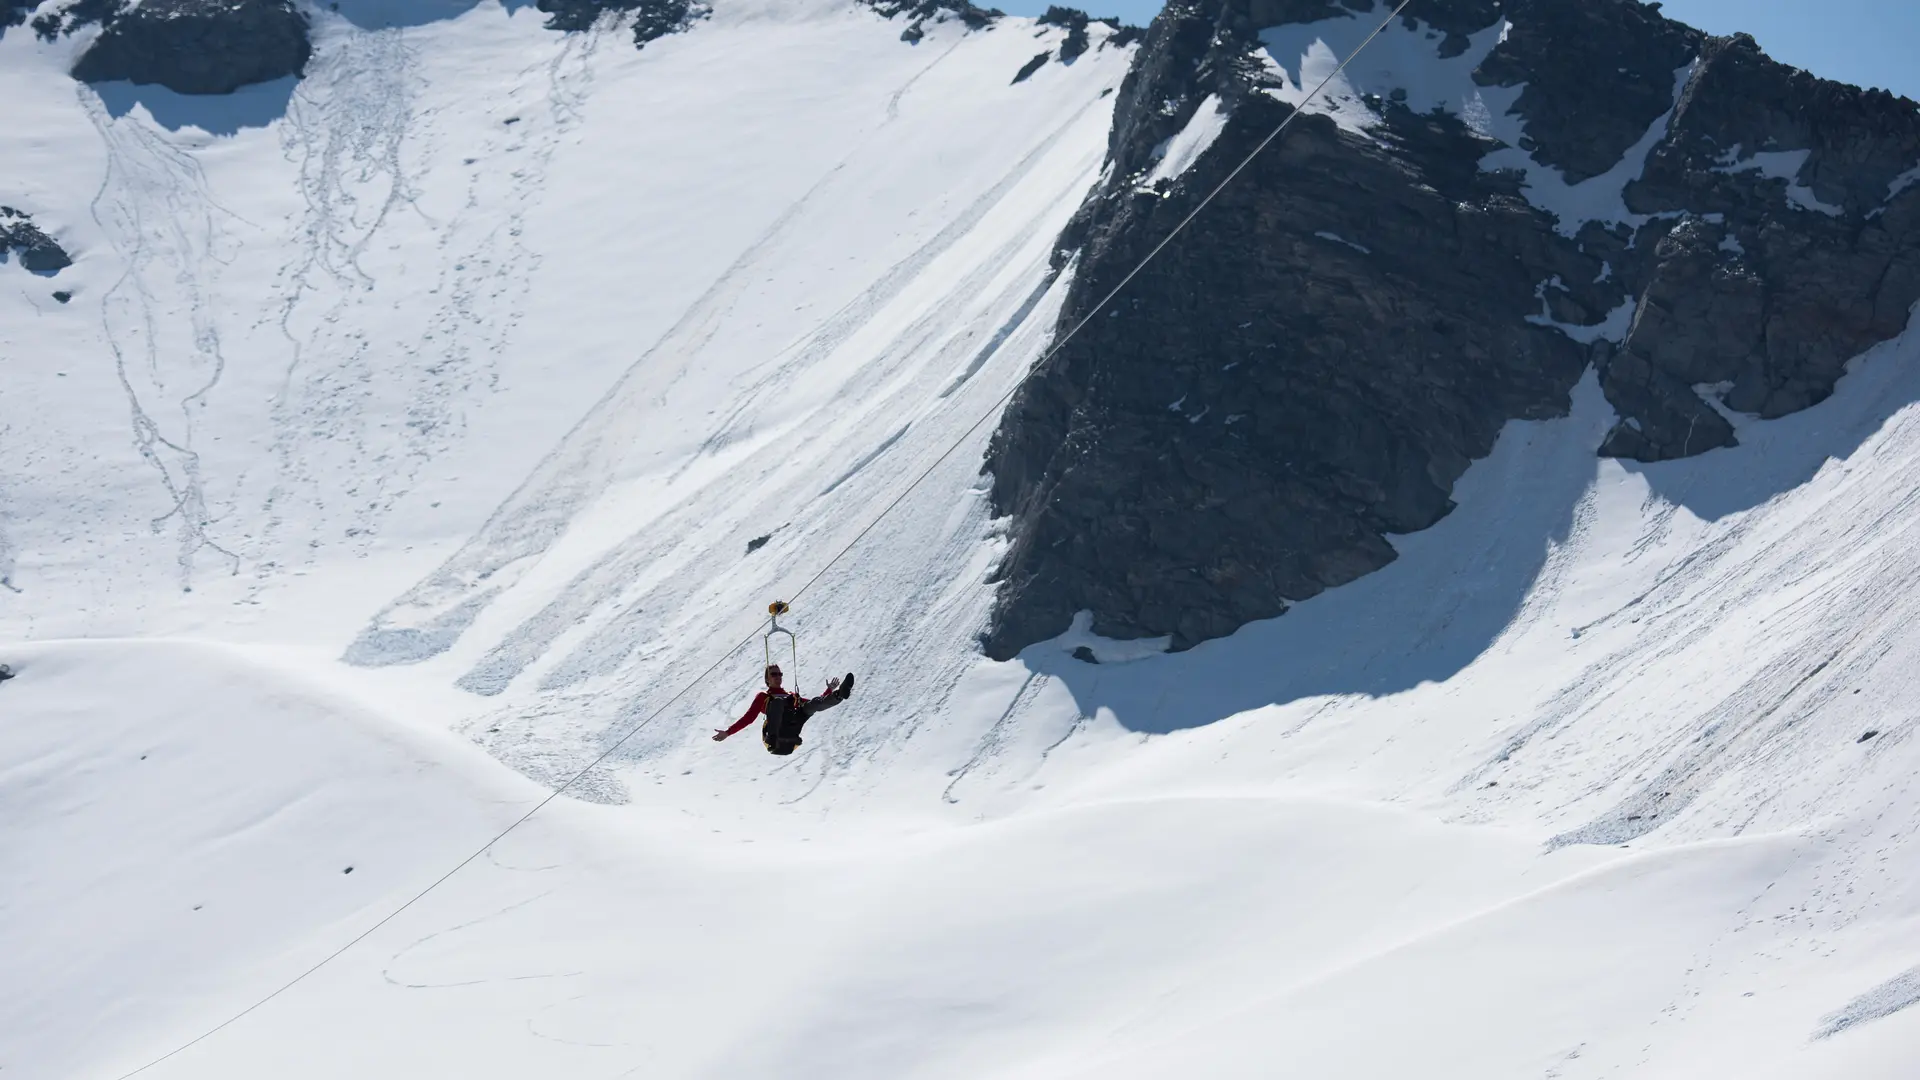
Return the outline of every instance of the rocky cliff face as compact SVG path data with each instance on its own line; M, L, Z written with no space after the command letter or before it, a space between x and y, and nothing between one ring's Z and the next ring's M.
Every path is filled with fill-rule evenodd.
M26 213L7 206L0 206L0 261L11 255L18 258L23 268L31 272L55 275L73 261L61 246L33 223Z
M1066 629L1076 611L1091 610L1095 633L1121 638L1166 636L1186 648L1378 568L1395 556L1385 536L1426 528L1450 511L1452 484L1510 419L1563 415L1571 388L1590 363L1621 418L1598 451L1647 461L1700 453L1734 440L1723 409L1776 417L1824 399L1850 356L1902 330L1920 285L1920 106L1818 79L1768 60L1748 37L1710 38L1631 0L1416 0L1400 20L1100 313L1028 380L1008 410L987 454L995 509L1013 520L988 652L999 658ZM1389 10L1352 0L1177 0L1154 23L1117 102L1107 173L1063 238L1057 258L1077 266L1059 333L1076 326L1234 167Z
M101 34L74 65L73 76L83 82L126 81L138 84L157 84L182 94L224 94L246 85L301 74L311 53L307 21L290 0L145 0L137 5L102 6L95 19L103 25ZM35 22L43 34L69 31L89 13L68 8L62 23L50 26Z
M546 25L549 29L571 32L584 31L609 11L631 18L635 47L643 48L647 43L672 33L682 32L710 14L711 6L698 0L538 0L537 9L548 14Z
M950 19L957 19L970 30L983 30L1005 14L995 8L981 8L967 0L860 0L868 7L886 19L902 19L908 22L901 39L914 44L923 39L926 25Z
M32 27L42 38L51 39L94 25L102 31L76 63L71 74L83 82L125 81L145 85L159 85L182 94L223 94L247 85L303 74L312 52L308 19L295 0L74 0L41 4L39 0L0 0L0 32L22 21L39 5ZM711 12L704 0L537 0L537 10L547 13L547 28L564 32L583 31L610 13L629 22L637 48L668 34L685 31Z

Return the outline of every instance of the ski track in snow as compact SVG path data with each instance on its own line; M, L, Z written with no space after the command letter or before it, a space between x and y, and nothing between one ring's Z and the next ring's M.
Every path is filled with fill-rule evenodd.
M435 220L418 203L422 165L410 163L443 138L417 104L420 58L407 27L332 34L293 99L283 131L284 151L298 166L307 250L286 272L279 323L290 357L275 407L278 428L274 448L282 477L268 497L277 534L291 500L345 521L343 539L363 549L389 511L440 453L463 438L471 400L497 385L497 358L512 338L541 259L523 241L526 216L541 201L547 164L582 117L602 28L566 37L546 64L518 73L513 83L542 90L545 117L530 109L466 158L466 199L452 220ZM370 258L418 242L394 227L404 215L433 235L437 282L427 293L436 298L413 343L384 339L354 318L387 276L409 272L403 265L369 269ZM398 424L383 417L377 403L395 396L406 403ZM279 569L270 559L261 574Z
M150 524L156 534L171 522L177 532L176 583L183 591L193 589L199 557L206 551L223 561L229 573L238 572L240 558L208 534L214 518L194 441L195 424L225 372L226 363L203 277L224 259L214 205L198 162L145 124L114 122L91 91L82 88L82 103L107 149L109 168L92 206L93 220L115 241L126 261L126 270L102 298L102 322L132 422L133 441L166 490L171 510ZM185 311L187 326L184 342L161 311Z
M281 139L287 155L298 164L298 188L305 203L303 255L285 270L278 324L290 354L274 405L277 428L273 451L281 474L269 496L268 543L277 540L288 504L296 499L325 512L334 484L366 482L377 486L365 509L377 509L387 461L369 459L364 421L376 360L392 343L370 341L364 332L340 325L356 302L378 282L360 262L384 224L409 198L409 180L401 160L412 112L411 53L401 29L339 35L323 43L290 104ZM356 512L356 529L365 529L370 515ZM309 318L305 311L325 304L323 311ZM262 571L276 569L269 559Z
M17 547L10 534L10 504L4 484L0 484L0 587L17 594L20 590L13 581L17 560ZM5 428L0 428L0 445L5 445L8 432Z

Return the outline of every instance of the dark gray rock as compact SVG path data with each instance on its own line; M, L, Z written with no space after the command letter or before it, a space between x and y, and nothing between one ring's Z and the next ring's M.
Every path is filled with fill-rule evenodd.
M1909 188L1889 200L1893 181L1920 159L1920 108L1908 100L1821 80L1766 58L1748 36L1707 40L1662 142L1650 154L1642 177L1626 189L1629 208L1643 214L1685 217L1657 242L1640 241L1653 255L1631 333L1616 357L1603 368L1603 386L1623 417L1602 452L1646 461L1680 457L1732 442L1732 430L1692 387L1713 384L1726 409L1772 418L1798 411L1829 397L1849 358L1901 332L1920 290L1920 191ZM1748 165L1759 152L1793 167L1792 178L1770 177Z
M868 7L886 19L905 18L910 23L900 36L904 42L916 43L924 37L926 23L957 19L969 30L980 30L988 28L1006 13L994 8L981 8L966 0L860 0Z
M1694 384L1719 382L1731 366L1746 358L1759 343L1766 284L1739 260L1725 260L1718 249L1722 229L1689 217L1657 243L1654 275L1640 300L1626 346L1604 366L1603 386L1623 418L1603 442L1602 453L1645 460L1687 455L1735 443L1732 424L1691 389Z
M1145 32L1144 28L1123 24L1119 19L1111 17L1093 17L1078 9L1052 5L1035 21L1040 25L1056 26L1067 30L1068 34L1057 54L1062 63L1070 64L1091 47L1090 27L1095 24L1105 25L1109 31L1102 43L1102 47L1121 48L1141 39Z
M1534 160L1562 169L1571 183L1608 171L1674 102L1675 73L1699 51L1704 34L1660 16L1656 10L1633 0L1508 0L1504 3L1484 2L1434 6L1481 28L1504 16L1512 25L1505 38L1487 57L1475 76L1485 85L1525 85L1513 110L1525 118Z
M1070 63L1088 49L1090 42L1088 31L1090 19L1086 13L1077 9L1051 5L1036 22L1040 25L1051 25L1067 30L1067 36L1058 50L1058 55L1063 63Z
M711 6L699 0L538 0L537 9L549 15L546 25L549 29L571 32L585 31L606 12L631 13L635 46L639 48L669 34L683 32L710 15Z
M97 25L104 27L110 25L127 5L127 0L77 0L72 3L55 6L35 17L32 24L35 31L42 39L51 40L84 26ZM38 0L25 4L30 10Z
M1106 308L1032 374L1008 408L986 455L994 509L1012 520L986 651L1000 658L1066 630L1075 611L1092 611L1094 632L1117 638L1170 636L1175 649L1220 636L1392 561L1387 535L1426 528L1452 510L1451 485L1509 420L1563 415L1571 386L1590 362L1621 418L1601 452L1650 460L1703 452L1734 440L1724 409L1777 417L1825 398L1851 355L1900 331L1920 290L1920 184L1889 200L1890 184L1920 160L1920 110L1910 101L1824 82L1769 61L1745 38L1711 39L1631 0L1423 0L1417 21L1444 55L1461 55L1504 17L1513 25L1472 74L1480 85L1520 86L1521 149L1575 181L1608 171L1652 131L1660 138L1625 198L1632 224L1588 223L1570 238L1524 196L1520 175L1482 168L1497 143L1446 112L1414 114L1400 93L1364 102L1379 119L1369 136L1341 130L1323 116L1301 116ZM1076 325L1289 111L1265 93L1258 30L1375 9L1364 0L1173 0L1152 25L1116 100L1107 174L1061 237L1055 262L1077 264L1058 333ZM1211 93L1231 110L1220 138L1182 178L1142 189L1158 154ZM1586 346L1550 324L1592 328L1629 303L1634 314L1622 341Z
M159 85L181 94L224 94L246 85L302 74L311 52L307 21L291 0L145 0L137 6L112 8L99 4L83 13L102 23L105 29L75 64L72 75L84 82L122 81ZM55 32L70 32L79 22L78 8L67 9Z
M1146 31L1144 27L1125 24L1114 18L1099 18L1094 20L1108 26L1112 31L1104 43L1103 47L1123 48L1143 39Z
M1036 55L1023 65L1012 78L1011 83L1017 84L1025 81L1042 68L1051 59L1051 54L1043 52Z
M1170 635L1178 648L1217 636L1384 565L1394 557L1384 535L1426 528L1451 509L1450 486L1471 460L1487 453L1506 419L1561 413L1587 354L1559 332L1529 325L1539 264L1557 254L1548 217L1492 187L1464 204L1441 192L1450 179L1425 173L1316 117L1297 123L1285 147L1251 165L1256 182L1230 188L1207 212L1208 225L1185 234L1131 284L1127 296L1036 372L1011 406L990 452L994 506L1016 520L989 652L1000 657L1066 628L1076 610L1093 610L1095 632L1118 638ZM1075 320L1146 252L1282 113L1284 105L1248 97L1184 195L1123 197L1113 221L1094 221L1066 319ZM1567 253L1568 278L1592 279L1600 268ZM1289 197L1270 197L1291 176Z
M0 259L10 254L18 257L23 268L35 273L56 274L73 262L68 254L59 244L33 224L27 214L9 207L0 206Z

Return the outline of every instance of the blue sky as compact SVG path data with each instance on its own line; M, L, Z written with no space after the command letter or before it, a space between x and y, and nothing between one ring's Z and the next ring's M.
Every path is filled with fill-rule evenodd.
M1666 0L1663 10L1669 16L1718 35L1742 31L1752 34L1772 57L1825 77L1868 86L1879 86L1920 100L1920 0ZM1125 21L1144 25L1161 6L1156 0L1084 0L1093 15L1121 17ZM982 0L1015 14L1040 14L1047 6L1047 0ZM1417 13L1421 0L1414 0L1409 13ZM1083 0L1066 0L1077 7Z

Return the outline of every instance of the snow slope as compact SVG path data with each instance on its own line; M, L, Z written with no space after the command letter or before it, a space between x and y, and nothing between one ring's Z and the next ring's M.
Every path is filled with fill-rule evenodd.
M638 733L575 790L314 976L143 1076L1165 1077L1907 1077L1920 1050L1916 719L1920 332L1864 356L1826 404L1741 430L1742 447L1651 467L1594 458L1610 415L1589 381L1567 420L1513 425L1456 490L1459 509L1380 572L1182 655L1073 633L996 665L975 651L999 540L977 490L983 418L1044 346L1064 284L1047 270L1052 241L1098 172L1126 51L1098 48L1011 86L1012 73L1062 32L1011 19L972 35L948 22L911 47L873 13L821 0L743 0L637 53L618 27L564 38L490 1L391 27L367 3L324 14L309 76L218 105L64 80L65 49L16 32L0 43L0 89L15 106L7 193L77 256L53 281L0 264L0 657L21 669L0 702L0 1066L9 1076L119 1076L233 1016L394 910L638 724ZM757 643L648 719L858 537L795 606L804 681L854 667L862 689L787 760L708 738L756 680Z

